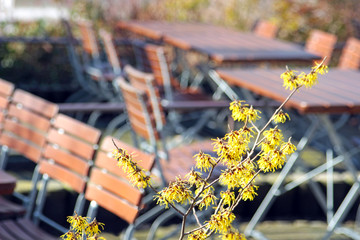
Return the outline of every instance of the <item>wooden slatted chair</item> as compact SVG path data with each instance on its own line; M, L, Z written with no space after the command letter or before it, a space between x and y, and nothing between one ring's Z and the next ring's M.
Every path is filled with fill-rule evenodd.
M136 69L129 65L128 65L123 68L125 73L132 85L136 88L146 92L149 98L158 127L162 132L168 136L178 135L181 136L180 142L186 141L189 142L196 138L201 129L210 121L211 117L215 115L217 109L225 108L229 106L229 102L225 100L221 106L219 102L211 99L204 100L203 98L198 99L195 95L191 94L174 93L175 99L169 101L161 96L162 89L156 82L153 74L145 73ZM196 104L201 102L202 108L200 109L193 109L192 104ZM169 124L166 124L162 105L166 106L167 110L166 120ZM186 123L190 122L191 121L191 127L186 127Z
M305 44L305 50L312 53L316 54L322 57L322 58L327 57L326 61L325 59L325 64L329 64L330 63L332 54L337 40L337 36L336 35L321 31L322 30L320 30L315 29L311 31L309 36Z
M153 171L161 179L160 186L166 186L170 182L176 180L176 176L183 178L194 166L194 161L193 156L201 151L211 154L213 151L212 141L208 140L195 142L190 144L183 144L168 150L163 138L161 126L158 126L157 123L153 108L146 92L142 91L138 88L131 85L122 78L120 76L117 80L122 92L126 106L130 124L138 137L148 142L152 149L147 148L148 151L154 152L156 156L155 160L157 172ZM170 211L160 215L158 219L154 221L149 234L150 239L153 239L156 233L157 228L165 222L169 218L177 215L175 211ZM163 157L159 148L158 141L162 140L162 148L168 154ZM220 169L216 169L215 174L216 175L220 173ZM154 78L148 78L147 81L154 81Z
M168 182L174 180L176 176L182 175L189 172L193 165L192 157L200 150L207 152L211 152L212 150L211 141L200 141L194 145L190 144L186 144L185 150L179 147L168 149L164 136L163 129L164 120L165 120L163 111L156 114L154 113L158 110L152 106L155 100L150 100L148 95L140 89L127 83L123 78L118 78L117 81L121 89L125 102L130 124L133 130L139 138L148 142L150 147L148 150L156 154L157 167L161 173L160 177L161 177L164 185ZM159 151L157 142L161 142L162 148L166 154L164 155ZM147 78L148 83L155 80L152 78Z
M35 166L35 170L31 180L32 184L32 190L28 196L18 192L14 192L14 196L22 201L25 207L29 209L33 206L29 205L31 198L35 198L36 194L36 183L39 177L36 170L44 145L45 146L47 133L50 127L52 118L58 113L58 106L41 98L20 89L16 89L12 97L4 122L2 132L0 136L1 152L1 165L3 169L6 169L9 158L9 153L12 153L23 156L33 162Z
M47 239L57 239L63 233L69 231L55 220L57 219L51 219L42 213L46 202L47 194L49 190L48 184L50 180L55 180L69 187L72 191L77 193L78 195L74 210L80 215L83 213L85 201L84 194L90 167L92 166L95 151L100 135L100 131L81 122L64 115L58 114L53 123L46 140L46 144L38 165L38 171L42 175L41 188L36 199L36 206L33 215L33 221L28 218L21 218L14 220L6 220L0 222L0 239L24 239L28 240ZM40 222L47 224L59 231L59 235L55 236L51 236L39 227Z
M142 168L150 172L154 166L155 154L148 154L132 146L130 146L121 141L114 139L110 136L106 136L103 140L97 153L94 166L91 171L89 181L85 195L86 199L90 201L89 209L87 215L91 220L95 217L99 207L113 213L122 219L129 223L124 235L124 239L132 239L132 234L135 228L144 222L156 216L164 208L158 207L149 211L145 211L144 206L146 207L148 200L153 201L152 194L148 195L151 198L144 198L145 191L137 189L136 187L132 186L128 179L127 174L118 166L116 161L112 156L113 151L117 147L125 150L133 155L133 160L137 161Z
M345 69L351 69L358 70L360 66L360 40L356 38L352 37L347 40L339 60L338 67L338 68Z
M259 36L267 38L275 38L277 34L278 30L278 26L268 21L260 20L256 22L256 23L253 30L253 33Z
M9 104L15 87L12 83L7 81L3 79L0 79L0 134L2 133L5 120ZM6 199L7 198L0 197L0 215L2 219L6 218L10 218L20 216L24 214L26 210L23 206L14 203ZM1 165L5 163L1 161L0 161ZM5 166L0 166L2 170Z

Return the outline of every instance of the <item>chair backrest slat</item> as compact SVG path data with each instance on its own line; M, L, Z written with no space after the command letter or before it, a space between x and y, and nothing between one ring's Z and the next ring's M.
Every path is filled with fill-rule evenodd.
M342 69L351 69L358 70L360 66L360 40L356 38L352 37L347 40L341 55L339 61L338 67Z
M327 57L326 61L325 59L325 64L327 64L330 62L332 54L333 51L337 40L337 36L336 35L325 32L315 29L310 32L310 34L305 45L305 50L312 53L316 54L322 57L322 58Z
M110 136L106 136L100 146L95 162L95 165L91 171L89 183L85 196L87 200L96 202L100 206L115 214L129 223L134 223L140 209L139 208L144 193L131 185L128 179L127 174L123 172L121 168L117 166L117 162L112 155L113 150L117 147L125 150L130 154L132 154L134 161L138 162L141 167L151 172L155 159L154 155L145 153L118 140L114 139Z

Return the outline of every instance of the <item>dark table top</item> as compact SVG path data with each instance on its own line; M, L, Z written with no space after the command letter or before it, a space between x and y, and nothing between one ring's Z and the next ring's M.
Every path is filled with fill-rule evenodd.
M12 194L16 185L16 178L14 177L2 170L0 170L0 195L3 195Z
M132 21L122 22L122 21L117 24L118 29L123 29L155 40L164 42L185 50L194 50L206 55L217 64L232 62L236 63L265 62L303 61L310 62L315 59L319 59L319 57L306 51L299 45L287 42L277 39L270 39L259 36L249 32L242 32L223 27L199 23L173 23L157 21Z
M292 97L286 106L294 108L303 113L360 113L360 71L348 70L342 70L334 68L329 70L327 74L323 75L319 75L319 83L310 89L303 87L297 92ZM283 87L283 80L279 77L286 69L239 69L241 68L227 69L223 68L216 71L229 85L244 88L263 96L282 102L285 100L291 91L287 90ZM302 69L307 73L310 69Z

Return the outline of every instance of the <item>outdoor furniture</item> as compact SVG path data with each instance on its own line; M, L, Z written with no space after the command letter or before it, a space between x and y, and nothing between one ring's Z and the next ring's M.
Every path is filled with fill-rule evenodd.
M346 42L338 63L338 68L345 69L351 69L358 70L360 66L360 40L356 38L352 37L346 41Z
M256 35L261 36L267 38L275 38L277 34L278 30L278 26L273 23L269 22L271 21L260 20L255 23L255 25L253 31Z
M310 34L305 44L305 50L309 52L317 55L323 57L321 58L327 57L324 63L324 64L328 65L330 62L332 54L333 51L337 40L337 36L320 30L314 29L310 31Z
M27 208L29 212L32 207L30 204L32 198L35 198L37 191L35 187L39 177L36 168L36 163L39 161L45 141L47 132L50 127L52 118L57 114L58 110L57 105L43 99L20 89L16 89L11 97L2 127L2 132L0 136L1 152L1 158L0 163L1 169L6 169L9 159L8 154L17 154L22 156L33 162L35 166L31 182L32 190L28 196L18 192L14 192L13 195L17 198L21 200L25 208ZM21 215L25 212L23 208L19 208L18 206L14 206L14 215Z
M16 183L16 178L14 177L2 170L0 170L0 195L8 195L13 193Z
M245 230L246 235L262 239L265 237L254 229L257 224L265 215L271 206L276 197L285 192L290 190L303 183L309 180L310 186L314 193L320 205L326 214L328 219L328 231L324 239L328 239L335 230L341 230L339 227L345 217L353 204L360 191L358 175L350 157L360 151L357 147L347 151L344 145L340 134L336 129L329 115L337 113L340 114L346 113L357 114L360 112L360 98L357 90L360 86L360 72L351 70L330 69L329 73L319 78L319 84L312 88L311 90L303 88L293 96L285 106L289 108L295 109L301 113L303 117L309 119L310 123L303 132L302 137L299 141L297 147L297 152L291 155L287 162ZM221 78L225 80L229 85L244 88L262 96L282 102L288 96L289 92L282 87L280 75L285 70L277 69L218 69L217 71ZM285 185L284 181L286 177L292 169L301 151L315 139L318 135L323 136L324 133L329 138L331 145L327 147L335 152L337 156L333 157L329 153L326 163L308 172L301 177L292 182ZM330 180L327 190L327 197L310 179L322 172L327 171L331 172L332 167L340 162L344 162L348 170L354 178L354 185L336 212L333 208L333 191Z
M46 139L46 145L39 161L36 171L42 175L41 187L36 198L32 198L30 205L36 205L34 212L27 212L26 216L22 218L0 221L0 238L12 240L25 239L31 240L44 239L58 239L60 235L68 231L68 228L65 228L58 223L60 219L51 219L44 214L43 210L49 189L48 184L50 180L54 180L68 186L78 195L74 210L81 215L83 212L85 202L84 193L88 174L100 135L100 131L67 116L61 114L57 115ZM40 221L51 226L58 231L59 235L52 236L38 226ZM74 214L71 211L69 215ZM33 217L33 222L30 218Z
M154 165L155 155L146 153L117 139L114 139L110 136L105 136L97 153L94 166L91 171L88 185L86 191L85 196L90 202L87 216L92 220L96 216L99 207L103 208L129 223L129 225L125 231L123 239L130 240L136 227L140 226L145 222L157 216L164 208L158 206L151 209L149 201L153 201L153 193L146 194L147 190L140 190L131 185L126 173L117 165L117 162L112 155L116 147L123 149L133 156L133 160L137 162L142 169L151 172Z
M264 38L250 32L241 32L222 27L199 23L175 23L156 21L120 21L117 25L118 29L122 30L126 30L153 40L158 42L162 42L184 50L192 50L200 53L206 56L217 65L228 63L270 62L287 62L291 61L300 62L310 62L315 59L320 59L317 55L304 51L300 46L277 39L272 39Z

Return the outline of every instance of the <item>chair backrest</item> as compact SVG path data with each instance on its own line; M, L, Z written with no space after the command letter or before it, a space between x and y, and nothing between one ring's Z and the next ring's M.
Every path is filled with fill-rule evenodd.
M155 84L154 75L140 71L129 65L124 66L124 70L132 86L146 93L151 103L151 112L154 116L156 120L156 126L159 131L162 130L166 120L164 114L163 109L160 103L161 101L160 92L159 87Z
M116 51L115 45L114 44L112 35L110 33L103 29L100 29L99 31L99 35L102 41L108 61L112 67L113 71L115 74L116 75L120 75L121 73L121 63Z
M15 87L14 86L12 83L7 81L0 78L0 133L2 130L3 126L6 114L7 114L7 109L13 93Z
M3 131L0 137L0 144L8 147L16 151L34 162L38 162L40 158L42 149L46 142L46 136L51 124L51 120L58 112L58 106L39 97L17 88L14 93L10 104L8 110L4 123Z
M160 134L157 129L156 118L153 113L152 106L149 100L149 98L145 91L141 91L141 90L134 87L127 82L121 77L116 78L116 84L118 84L125 102L127 112L130 124L134 132L139 136L150 142L152 146L156 145L156 141L160 139Z
M260 20L258 21L257 21L253 30L253 31L256 35L268 38L275 38L277 34L278 30L278 26L273 23L272 23L268 21Z
M47 143L43 150L40 172L43 173L47 173L50 177L66 183L79 193L83 192L85 187L88 174L93 161L95 151L98 147L98 143L101 133L101 131L91 126L63 114L58 114L55 119L49 132L46 139Z
M177 87L178 85L174 78L173 78L169 68L169 63L163 46L156 45L147 43L138 44L137 48L139 48L142 53L139 55L143 58L141 61L143 65L140 69L145 72L149 72L153 74L155 79L156 84L161 90L165 94L165 98L172 101L173 95L172 91L173 87Z
M87 200L92 201L103 208L115 214L129 223L133 223L138 215L141 206L141 202L144 192L131 185L126 174L117 164L116 160L113 158L112 153L117 147L125 150L133 155L133 160L137 161L140 167L150 172L154 165L155 157L154 155L145 153L118 140L114 139L110 136L106 136L103 140L97 154L94 167L92 168L88 185L86 191L85 196ZM89 207L95 207L92 203Z
M337 36L334 35L320 30L315 29L310 32L310 34L305 45L305 50L312 53L316 54L322 57L322 58L327 57L326 61L325 59L325 64L327 64L330 62L332 54L333 51L337 40Z
M91 22L86 20L81 20L77 22L81 36L82 40L82 44L83 48L86 53L86 54L90 56L92 61L96 63L100 61L100 54L97 41L96 35L93 29L93 26Z
M351 69L358 70L360 66L360 40L356 38L352 37L350 37L346 42L346 43L343 50L339 60L338 68L345 69Z
M89 170L93 163L95 151L97 149L101 131L77 120L63 114L59 114L55 118L48 135L46 139L47 142L40 161L39 162L39 171L43 176L43 183L39 193L34 214L34 220L37 224L40 221L44 222L62 232L66 230L58 222L53 221L43 214L43 210L44 204L48 190L47 183L50 178L70 187L74 191L78 193L78 197L76 203L74 211L81 215L83 213L85 202L85 196L84 198L86 184L88 180Z

